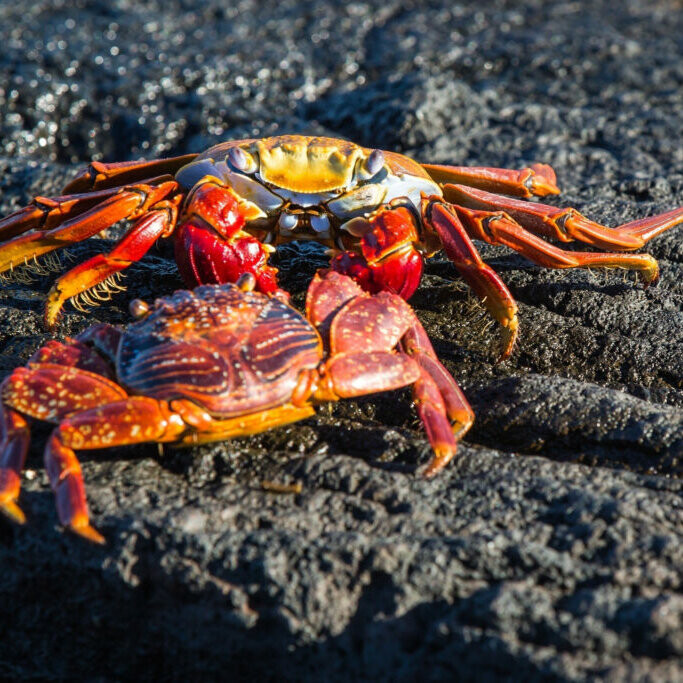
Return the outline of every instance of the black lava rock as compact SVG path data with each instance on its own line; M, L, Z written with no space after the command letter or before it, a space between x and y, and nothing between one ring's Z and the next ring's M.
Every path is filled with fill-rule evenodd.
M481 248L520 304L521 339L510 361L496 364L497 333L444 258L433 258L413 303L446 366L461 383L478 416L454 463L431 482L414 475L430 453L406 391L336 404L308 421L249 438L184 450L148 446L80 454L92 513L109 544L100 549L57 531L53 499L40 458L47 429L37 427L20 498L29 522L20 529L0 519L0 679L186 680L673 680L683 678L683 485L683 230L658 236L646 249L660 260L661 281L647 290L620 272L546 271L503 248ZM324 133L401 151L424 161L518 167L536 160L554 165L564 192L556 201L611 226L673 208L683 200L683 14L678 0L568 2L481 0L475 3L389 0L356 3L157 0L97 3L36 1L0 5L0 211L3 216L39 195L52 196L90 159L119 160L197 152L222 139L289 132ZM29 283L14 280L0 286L0 378L49 338L41 323L42 308L52 277ZM163 244L126 272L127 292L85 315L67 305L57 336L73 335L95 321L126 322L130 299L168 293L183 285ZM284 282L299 303L324 253L292 246L277 255ZM93 239L70 250L80 260L111 247L111 240ZM278 494L261 489L261 481L301 482L299 494Z

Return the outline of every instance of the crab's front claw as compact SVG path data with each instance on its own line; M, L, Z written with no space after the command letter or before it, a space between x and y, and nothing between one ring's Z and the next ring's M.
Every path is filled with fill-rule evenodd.
M360 242L361 253L346 251L336 255L332 260L330 265L333 270L351 277L370 293L389 291L397 294L406 300L410 298L419 284L423 268L423 257L415 246L419 241L416 220L413 212L404 206L382 208L368 220L359 219L355 227L363 232Z
M246 234L226 240L211 227L198 218L193 218L184 222L177 228L175 236L175 256L181 276L188 287L193 288L199 285L234 283L245 273L251 273L255 277L257 290L267 294L278 291L277 270L267 264L270 253L268 246L263 244L257 239Z
M274 248L259 241L242 230L246 222L264 215L256 206L241 198L229 187L220 185L216 182L210 181L200 185L193 195L175 232L175 256L182 277L188 287L193 288L199 285L234 283L245 273L251 273L255 278L255 288L264 293L276 293L278 289L276 269L266 264Z

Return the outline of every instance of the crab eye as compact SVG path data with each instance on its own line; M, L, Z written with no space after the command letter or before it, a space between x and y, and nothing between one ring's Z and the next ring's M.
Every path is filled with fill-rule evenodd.
M149 313L150 307L146 302L141 299L135 299L130 302L129 306L129 310L131 314L135 319L139 319L145 316Z
M228 153L227 160L234 169L246 173L254 173L257 169L257 165L253 156L239 147L232 147Z
M385 160L383 151L379 149L375 149L367 158L365 162L365 170L370 177L375 175L382 169Z
M297 216L283 212L280 216L278 224L281 229L285 231L290 231L294 230L297 226L298 220Z

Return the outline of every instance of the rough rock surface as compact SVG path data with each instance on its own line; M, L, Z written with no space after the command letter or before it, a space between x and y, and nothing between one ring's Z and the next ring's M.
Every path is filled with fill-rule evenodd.
M109 545L98 549L59 532L40 453L46 430L37 429L21 500L30 522L21 530L0 519L0 678L118 679L329 680L588 680L673 680L683 678L683 485L683 230L662 235L647 248L661 262L661 282L646 290L622 274L541 270L504 249L482 249L520 303L521 340L510 362L495 364L496 331L473 323L481 314L446 260L434 259L413 302L446 365L460 381L478 415L456 462L434 481L423 481L413 473L429 451L405 392L336 405L304 423L224 444L160 454L155 446L82 455L93 516ZM510 1L446 2L262 2L36 2L0 5L0 209L3 215L28 202L32 194L52 195L89 158L116 160L198 151L223 138L284 132L325 132L405 152L424 160L515 167L539 159L555 166L565 194L557 200L611 225L675 207L683 202L683 14L678 0L572 2ZM16 281L0 287L0 377L25 360L47 337L40 320L49 280L29 285ZM68 306L58 335L73 334L94 321L125 322L128 300L168 292L182 285L164 246L128 270L128 292L86 316ZM307 281L325 256L290 247L278 255L284 279L300 304ZM302 483L300 495L275 495L259 488L261 480ZM72 250L78 259L108 247L95 239Z

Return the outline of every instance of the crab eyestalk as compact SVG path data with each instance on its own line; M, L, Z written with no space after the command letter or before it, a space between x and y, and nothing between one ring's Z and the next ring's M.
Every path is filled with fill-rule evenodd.
M233 147L228 154L227 159L230 165L237 170L247 174L253 174L259 166L253 156L241 148L239 147Z

